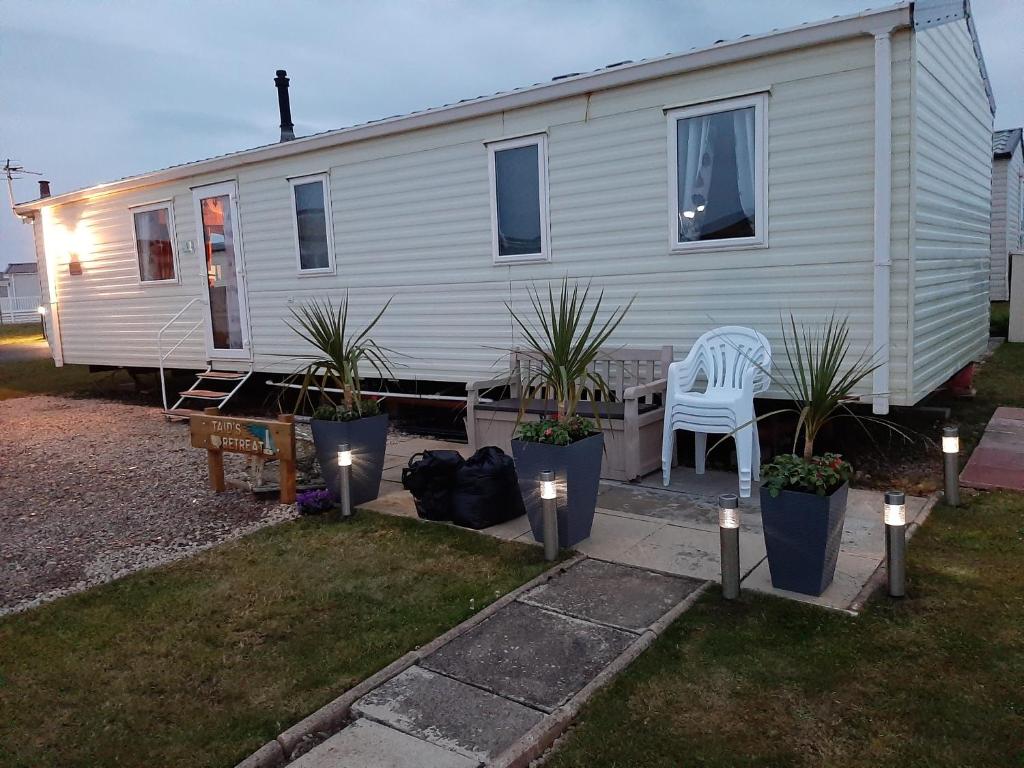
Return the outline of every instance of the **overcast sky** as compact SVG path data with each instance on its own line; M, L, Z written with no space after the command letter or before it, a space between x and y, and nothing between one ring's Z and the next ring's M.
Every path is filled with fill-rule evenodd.
M559 74L588 70L626 59L640 59L862 10L871 0L525 0L518 2L423 1L329 2L271 0L133 2L0 0L0 162L8 157L51 180L54 193L278 140L279 131L273 70L284 67L289 73L297 136L543 81ZM972 5L998 105L996 128L1024 125L1024 0L973 0ZM6 210L0 216L0 263L32 260L30 230ZM15 182L18 201L37 197L36 176Z

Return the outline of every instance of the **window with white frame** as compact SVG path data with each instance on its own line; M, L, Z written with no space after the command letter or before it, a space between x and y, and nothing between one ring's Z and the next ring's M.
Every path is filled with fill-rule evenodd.
M531 136L488 144L491 184L492 241L494 262L511 262L544 260L548 258L547 183L546 136Z
M671 229L672 247L680 250L765 245L767 232L766 211L765 94L750 96L668 111L670 169Z
M131 209L134 235L138 260L140 281L144 283L173 282L177 280L175 257L173 218L173 209L170 200L138 207Z
M326 173L289 179L291 185L298 267L300 273L324 273L333 271L334 265L331 218L330 211L328 175Z

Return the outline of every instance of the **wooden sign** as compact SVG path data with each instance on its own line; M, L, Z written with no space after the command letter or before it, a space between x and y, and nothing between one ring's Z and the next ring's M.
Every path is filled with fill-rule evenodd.
M278 461L280 473L280 499L282 503L294 503L296 494L295 450L295 435L292 415L281 415L277 420L251 419L222 416L217 408L207 408L204 414L190 417L190 434L192 447L207 449L211 488L220 493L226 489L223 464L223 452L240 453Z

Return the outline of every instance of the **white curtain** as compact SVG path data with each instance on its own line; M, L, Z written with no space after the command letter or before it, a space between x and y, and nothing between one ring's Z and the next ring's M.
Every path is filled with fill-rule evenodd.
M679 240L683 242L699 240L701 232L700 228L703 217L697 208L706 205L714 161L713 146L711 139L711 122L713 115L681 119L677 124L677 151Z
M737 175L737 182L740 204L745 215L753 222L755 214L755 193L754 189L755 167L755 110L751 107L733 111L733 124L735 136Z

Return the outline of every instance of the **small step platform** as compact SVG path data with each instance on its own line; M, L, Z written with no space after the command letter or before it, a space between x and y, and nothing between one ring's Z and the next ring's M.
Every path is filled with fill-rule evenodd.
M209 400L222 400L228 398L233 393L221 391L198 389L192 389L179 392L179 395L184 398L191 398Z
M197 375L197 378L201 380L206 379L210 380L233 381L238 381L247 378L248 374L245 372L221 371L210 370L212 371L205 371Z

